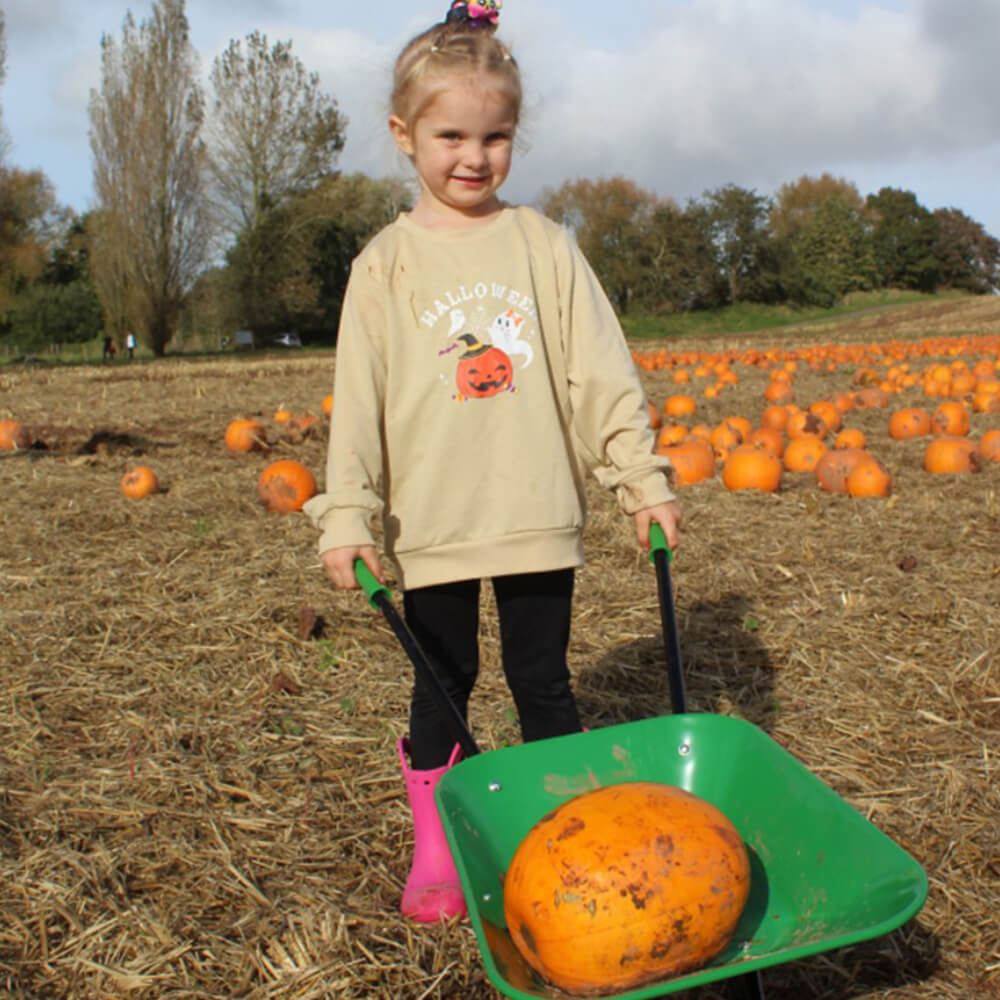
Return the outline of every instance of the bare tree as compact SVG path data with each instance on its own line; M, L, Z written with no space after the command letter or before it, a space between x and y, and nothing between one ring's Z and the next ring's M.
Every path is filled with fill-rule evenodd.
M211 79L215 94L214 112L209 125L215 195L228 229L234 236L246 229L255 229L266 211L282 204L288 197L306 192L334 170L337 157L343 148L346 119L339 111L335 100L320 91L318 74L308 73L299 59L293 55L291 42L278 42L269 47L267 36L255 31L243 42L234 39L213 64Z
M292 200L305 194L334 172L337 157L343 147L346 121L333 98L320 91L318 74L307 72L302 62L292 54L290 41L270 45L266 36L254 31L243 42L234 39L214 63L211 77L215 100L209 128L214 203L221 228L240 250L229 258L242 291L241 321L254 328L273 326L265 272L275 254L298 239L293 229L302 220L286 209Z
M100 91L91 91L90 134L98 206L94 221L94 270L99 292L116 334L123 332L118 323L132 321L156 355L162 355L174 332L185 299L205 262L211 235L206 196L206 151L200 136L204 115L204 98L197 81L197 60L190 38L183 0L158 0L150 16L137 27L131 13L126 15L120 44L106 34L102 39L102 82Z

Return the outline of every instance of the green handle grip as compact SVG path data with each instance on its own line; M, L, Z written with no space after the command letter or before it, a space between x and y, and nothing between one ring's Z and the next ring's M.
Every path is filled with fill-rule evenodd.
M391 595L389 588L380 583L361 558L357 558L354 564L354 571L356 580L361 588L365 593L372 607L378 608L375 598L379 594Z
M657 551L665 551L668 561L673 561L673 553L667 544L663 530L659 523L653 522L650 526L650 562L655 562L655 555Z

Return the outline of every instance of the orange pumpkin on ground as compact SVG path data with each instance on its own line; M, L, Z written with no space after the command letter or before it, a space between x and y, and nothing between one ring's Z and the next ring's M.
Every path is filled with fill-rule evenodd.
M780 458L765 448L749 445L742 445L734 448L725 461L722 476L724 485L731 491L756 490L767 492L775 492L780 488L782 473L782 462Z
M139 499L144 498L159 491L159 482L156 473L149 466L138 465L126 471L121 481L121 489L125 496L131 499Z
M949 400L938 405L931 416L934 433L943 435L960 436L968 434L971 427L971 417L969 412L963 404L953 400Z
M741 415L731 415L723 418L722 422L736 430L740 438L740 443L746 443L753 429L753 426L749 419Z
M835 404L829 400L820 400L810 405L808 409L813 414L821 419L829 432L835 434L840 430L842 422L842 416L841 412Z
M333 399L333 394L328 394L323 397L321 405L322 411L326 417L330 417L332 413Z
M897 440L906 440L931 434L933 429L930 414L924 409L920 407L905 407L894 412L890 415L888 430L890 437Z
M785 468L791 471L814 471L816 464L827 450L825 443L817 436L810 434L804 434L790 440L784 452L783 459Z
M636 781L600 788L570 799L541 819L521 842L504 877L504 914L512 939L525 961L550 983L567 992L581 995L620 992L703 966L726 946L737 926L750 891L750 860L738 831L720 809L680 788L653 782Z
M853 497L875 497L882 498L890 495L892 486L891 476L881 463L869 455L852 469L847 478L847 492Z
M231 451L237 453L245 453L257 450L265 450L268 446L265 428L257 419L236 419L228 423L225 434L225 445Z
M814 468L814 473L818 484L824 491L844 494L848 492L847 480L852 470L861 462L870 457L868 453L861 449L835 449L828 449L819 459Z
M788 422L789 412L785 406L773 404L764 408L761 417L761 426L776 429L774 430L784 431Z
M825 438L828 432L828 427L822 418L807 410L800 410L790 414L785 430L790 440L806 435L812 435L821 439Z
M980 463L976 443L967 437L959 436L940 435L932 438L925 450L923 463L925 470L933 474L945 475L964 474L979 471Z
M751 431L746 442L757 447L766 449L780 458L783 454L785 447L785 438L781 431L770 427L760 427Z
M29 448L32 443L31 435L28 429L18 421L11 419L2 419L0 423L0 450L21 450Z
M716 455L717 460L722 461L727 457L732 450L742 443L741 433L737 428L723 421L712 429L710 440Z
M670 395L665 401L664 406L664 411L665 415L674 418L681 416L687 416L696 412L697 404L694 398L688 395L682 394Z
M977 389L972 398L972 406L975 412L982 413L996 413L1000 412L1000 392L989 390Z
M769 403L783 405L793 402L795 398L794 392L788 384L778 381L773 381L765 388L764 397Z
M659 409L651 402L647 402L649 424L652 430L657 431L662 425L662 415Z
M856 391L853 395L853 399L854 407L861 409L884 408L888 405L889 399L889 393L880 387L873 386Z
M1000 462L1000 429L991 429L984 433L977 446L977 452L980 458L985 461L989 461Z
M865 449L867 442L864 432L857 428L844 428L840 430L835 439L834 444L834 449Z
M663 425L658 431L656 448L658 452L663 448L670 447L678 444L688 436L689 432L687 428L680 424L673 423Z
M320 425L320 418L313 414L296 414L289 416L284 425L284 436L293 443L299 443L311 434Z
M258 479L258 496L261 502L269 511L283 513L299 511L305 502L317 493L317 484L311 471L302 463L292 459L283 459L271 463L264 468Z
M275 411L273 418L276 423L283 424L287 422L292 416L291 412L286 407L279 407L279 409Z
M674 483L679 486L690 485L715 476L715 453L710 443L701 438L690 436L679 444L659 449L658 453L669 458L672 467Z

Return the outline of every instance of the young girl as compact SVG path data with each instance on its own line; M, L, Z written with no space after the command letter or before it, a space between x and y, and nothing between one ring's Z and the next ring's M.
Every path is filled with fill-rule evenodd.
M634 517L639 544L648 549L650 523L659 522L671 546L677 546L680 512L666 481L667 460L654 455L647 405L619 324L592 271L567 232L530 208L508 206L497 195L509 171L521 104L519 67L493 32L501 0L467 4L458 0L442 22L410 41L396 62L389 129L415 169L421 186L415 207L380 232L354 262L340 322L326 491L309 502L305 510L319 529L321 561L335 587L355 588L354 563L359 558L384 581L372 530L373 517L381 514L384 548L402 588L405 619L463 714L479 670L477 635L481 578L491 578L498 610L503 666L526 742L581 730L566 660L575 567L581 566L587 471L614 492L623 512ZM465 905L434 803L434 786L459 755L431 694L418 679L412 693L408 735L398 748L414 818L414 859L400 908L424 922L464 913Z

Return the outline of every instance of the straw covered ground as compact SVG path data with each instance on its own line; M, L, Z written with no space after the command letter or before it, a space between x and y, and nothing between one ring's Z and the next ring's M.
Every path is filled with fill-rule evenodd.
M405 726L411 666L385 624L358 593L335 593L323 582L306 517L264 512L254 488L266 455L227 453L221 438L230 418L258 415L270 430L273 456L298 457L322 476L326 430L297 442L282 437L271 417L279 406L316 413L331 384L332 355L303 353L227 359L0 368L0 416L20 419L48 449L3 454L0 465L0 995L26 999L251 998L255 1000L493 998L470 926L411 926L396 911L407 868L410 826L393 745ZM729 493L718 478L682 490L686 526L672 574L691 708L743 717L761 727L922 864L930 879L929 899L915 920L870 942L765 970L764 985L771 1000L971 1000L1000 996L1000 844L997 831L1000 712L1000 463L972 476L930 476L921 469L922 442L889 440L886 409L848 412L895 478L890 500L862 500L820 492L809 474L787 474L779 494ZM630 525L594 486L585 567L578 575L571 662L585 724L596 727L669 712L654 574L636 548ZM947 364L962 358L963 335L1000 333L1000 307L992 298L875 313L833 325L756 336L753 347L954 337ZM484 663L471 721L484 750L518 741L498 663L496 627L487 607L483 628ZM734 362L739 381L700 403L696 419L711 424L732 413L759 420L768 371ZM854 365L798 370L794 386L800 404L850 389ZM166 490L142 501L127 500L118 489L123 471L137 461L154 466ZM653 402L675 391L667 369L640 373ZM1000 425L1000 414L975 413L972 435ZM710 1000L728 996L723 985L677 996ZM733 343L683 343L683 350L719 351ZM927 404L916 386L892 401Z

